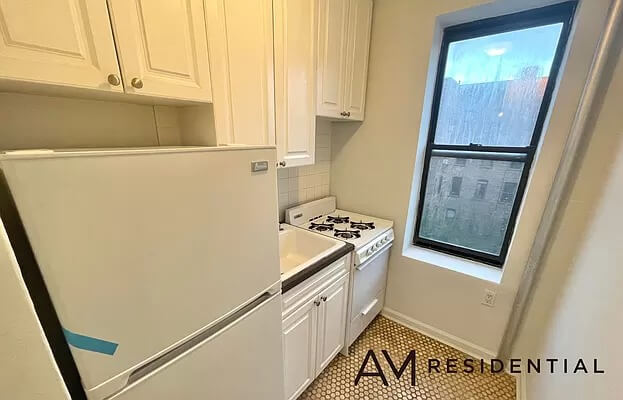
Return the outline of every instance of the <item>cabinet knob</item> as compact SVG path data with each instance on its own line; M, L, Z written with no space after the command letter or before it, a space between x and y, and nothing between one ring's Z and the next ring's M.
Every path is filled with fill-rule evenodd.
M131 82L131 84L134 88L139 89L143 88L143 82L141 79L137 78L133 78Z
M314 302L314 303L317 307L320 306L321 302L317 300L315 301Z
M284 167L286 166L286 162L284 161L280 161L278 164L278 166Z
M322 296L321 298L323 302L326 302L327 298L326 296Z
M347 116L347 113L344 111L340 113L340 115L345 116Z
M349 117L350 117L351 113L352 112L346 112L346 116Z
M107 78L108 83L113 86L119 86L121 82L121 81L118 75L114 74L109 74Z

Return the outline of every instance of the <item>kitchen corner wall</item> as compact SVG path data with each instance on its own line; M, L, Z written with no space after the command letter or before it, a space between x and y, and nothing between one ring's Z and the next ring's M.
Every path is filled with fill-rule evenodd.
M79 148L134 147L166 145L181 145L178 117L178 109L170 106L156 106L87 99L45 96L14 93L0 93L0 150L7 150L41 148Z
M279 218L282 223L285 218L285 210L296 205L318 199L329 195L329 191L331 164L331 122L323 119L317 118L316 125L316 137L315 164L301 167L283 168L278 170L279 210Z
M524 0L519 1L453 0L433 2L417 2L409 0L375 0L374 5L365 118L363 123L334 124L332 135L332 161L331 193L336 195L340 208L393 220L396 238L391 252L385 305L387 313L411 325L435 334L439 338L479 355L489 357L496 355L512 308L515 296L534 237L577 107L610 1L598 0L580 3L569 53L530 180L500 284L445 268L429 261L417 259L407 252L412 235L409 213L418 197L411 197L412 187L419 178L420 170L414 172L418 149L422 149L420 132L426 136L430 89L426 82L433 82L437 59L430 49L437 48L441 22L449 25L496 14L509 13L508 7L537 7L542 1ZM496 307L488 307L481 304L486 289L496 291ZM554 397L536 396L541 399Z

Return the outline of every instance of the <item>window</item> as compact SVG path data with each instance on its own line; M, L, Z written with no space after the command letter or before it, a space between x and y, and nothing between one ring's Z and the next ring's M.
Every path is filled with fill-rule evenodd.
M516 194L518 185L514 182L504 182L500 196L499 202L502 203L509 203L513 202L514 199Z
M450 196L458 197L460 194L462 183L462 177L453 177L451 187Z
M488 180L484 179L479 179L476 184L476 190L475 188L474 198L480 200L484 200L485 198L487 188L488 184Z
M504 263L536 149L540 139L569 33L576 2L567 2L534 10L452 26L444 30L433 100L413 244L501 267ZM429 181L432 185L445 179L451 182L449 196L436 196L434 190L426 191ZM440 182L436 194L442 190ZM462 166L459 171L452 166ZM436 210L446 210L444 215Z

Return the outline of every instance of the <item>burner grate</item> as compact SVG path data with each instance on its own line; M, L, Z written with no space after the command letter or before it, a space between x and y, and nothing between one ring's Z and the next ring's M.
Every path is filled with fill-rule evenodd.
M334 234L335 237L347 239L359 238L361 237L360 232L359 230L350 230L346 229L346 230L335 229Z
M337 215L339 216L327 216L327 217L326 221L330 223L334 223L338 224L347 223L350 221L350 217L346 216L341 216Z
M330 231L334 229L334 224L328 223L316 223L312 222L308 229L322 232L325 231Z
M350 223L350 227L354 229L361 230L371 230L375 229L375 225L374 222L366 222L358 221L360 222L351 221Z

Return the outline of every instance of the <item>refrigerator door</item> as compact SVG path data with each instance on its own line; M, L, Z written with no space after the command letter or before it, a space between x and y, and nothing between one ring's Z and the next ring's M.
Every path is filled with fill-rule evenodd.
M279 293L253 311L166 364L132 383L117 394L112 396L107 400L169 400L173 399L194 400L216 399L221 400L283 400L283 374L281 332L281 297Z
M280 280L277 225L278 219L274 148L180 148L113 151L56 152L27 155L18 153L3 155L0 163L52 300L67 337L85 389L109 394L123 387L133 370L190 338L260 294ZM268 169L252 168L252 162L267 161Z

